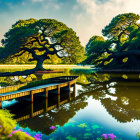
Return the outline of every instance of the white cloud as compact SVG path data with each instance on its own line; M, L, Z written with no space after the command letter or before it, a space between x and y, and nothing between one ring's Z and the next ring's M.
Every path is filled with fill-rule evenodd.
M60 9L60 6L57 4L55 4L53 5L56 10Z
M132 12L138 14L140 14L140 8L139 10L140 0L109 0L103 3L99 2L96 0L77 0L78 4L82 7L85 12L81 13L80 14L76 16L76 31L80 37L81 42L85 45L88 41L91 36L96 35L101 35L101 30L107 25L108 25L112 18L119 14L123 13Z

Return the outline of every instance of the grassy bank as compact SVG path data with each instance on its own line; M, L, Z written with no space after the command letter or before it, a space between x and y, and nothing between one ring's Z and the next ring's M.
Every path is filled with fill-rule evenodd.
M36 66L34 65L0 65L0 72L8 72L21 71L34 68ZM44 65L42 66L46 69L53 69L60 70L64 69L62 70L67 69L74 69L72 68L81 69L90 69L91 66L84 66L70 65Z
M43 65L45 69L46 68L59 69L72 68L86 68L88 69L92 66L85 66L71 65ZM10 69L8 68L12 69L19 68L24 69L28 69L33 68L36 66L34 65L0 65L0 69Z

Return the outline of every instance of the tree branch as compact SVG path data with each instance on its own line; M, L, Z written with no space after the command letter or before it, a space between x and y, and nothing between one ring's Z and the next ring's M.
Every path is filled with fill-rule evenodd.
M103 62L108 61L113 58L123 58L128 57L134 55L140 56L138 55L140 55L140 51L136 50L130 50L132 51L128 51L118 52L108 56L107 58L103 59L101 59L94 62L97 63L102 61L102 63L105 63Z
M17 57L20 56L26 52L24 49L23 51L19 52L21 54L17 54L13 55L13 57Z

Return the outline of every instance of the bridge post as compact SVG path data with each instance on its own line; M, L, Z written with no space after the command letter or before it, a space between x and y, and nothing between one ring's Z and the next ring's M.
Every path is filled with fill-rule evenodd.
M2 109L2 97L0 97L0 109Z
M45 88L46 100L46 110L47 112L48 104L48 90L49 89Z
M76 96L76 81L74 84L74 99Z
M71 98L71 86L70 81L68 85L69 89L69 99L68 99L70 102Z
M30 93L31 103L33 103L33 94L31 90Z
M60 105L60 85L58 85L58 108Z
M31 117L35 117L33 115L34 111L33 107L33 103L31 103L31 115L30 113Z

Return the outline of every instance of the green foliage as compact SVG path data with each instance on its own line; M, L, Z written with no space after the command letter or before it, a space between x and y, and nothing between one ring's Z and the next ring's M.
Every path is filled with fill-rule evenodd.
M34 87L46 84L48 84L50 81L49 79L44 79L46 80L41 80L33 82L27 83L27 85L19 88L18 90L20 90ZM51 81L51 82L52 82L53 81Z
M14 127L16 127L16 122L17 121L13 120L13 115L8 112L10 111L4 110L0 110L0 137L4 138L5 137L6 137L11 134L12 130L13 132Z
M122 60L124 64L125 63L128 61L128 57L126 57Z
M98 74L97 76L97 74L93 76L96 80L102 82L109 81L110 79L110 75L108 74Z
M42 64L36 66L41 66L46 59L46 63L50 63L54 64L61 63L70 63L72 64L79 63L84 60L84 47L80 45L79 37L77 37L76 33L70 28L68 28L65 24L54 19L42 19L38 20L31 18L32 19L24 20L20 20L16 22L8 32L4 35L5 39L2 40L2 44L6 47L0 48L0 52L1 54L0 59L4 59L3 58L7 59L8 64L10 59L11 63L17 63L21 64L28 63L35 63L35 61L42 63ZM64 58L61 60L62 56Z
M131 32L132 31L136 28L137 28L137 25L136 24L140 17L138 17L140 16L133 13L123 13L125 14L120 14L113 18L109 24L109 25L106 26L102 31L103 35L109 38L111 38L115 39L115 40L119 38L120 33L126 34L127 33ZM125 32L123 33L123 31L127 31Z
M105 39L103 37L99 36L93 36L93 38L92 36L86 46L85 51L86 51L87 59L82 63L87 64L94 64L95 61L102 58L106 58L106 55L105 51L108 46L109 42L110 41L105 41Z
M122 77L124 79L128 79L127 75L125 74L123 74Z
M91 74L92 72L92 70L90 69L73 69L72 68L71 73L80 74L84 74L82 73L87 74Z
M107 65L112 62L113 58L108 61L106 61L105 60L104 65Z
M102 37L94 36L90 39L86 47L87 58L84 62L87 64L94 64L98 67L106 69L121 69L119 68L128 69L139 69L140 67L140 62L139 64L140 58L140 25L138 21L140 20L140 16L133 13L123 13L125 14L120 14L113 18L109 24L102 30L103 35L108 38L104 41Z
M34 138L25 133L20 131L21 130L14 130L14 129L16 126L17 122L13 119L13 115L11 114L10 113L8 110L0 110L0 139L3 140L16 140L14 139L18 140L22 140L20 139L25 140L34 140Z
M101 48L102 50L102 43L103 45L105 41L103 37L99 36L93 36L93 38L92 36L86 46L85 51L86 49L86 54L88 55L92 53L90 52L97 52L97 54L100 50Z
M36 139L32 137L23 132L19 131L16 131L13 135L12 133L12 137L9 139L14 140L16 139L17 140L23 139L21 140L34 140Z

